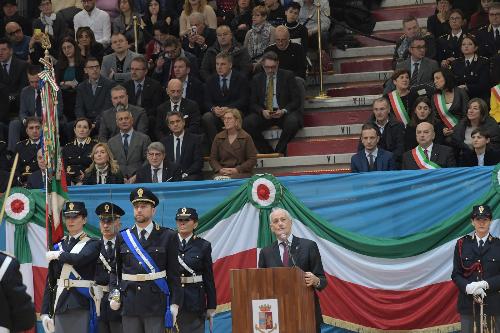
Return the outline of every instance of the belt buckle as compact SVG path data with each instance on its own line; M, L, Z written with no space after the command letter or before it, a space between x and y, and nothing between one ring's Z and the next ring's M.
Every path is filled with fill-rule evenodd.
M64 288L68 289L69 291L70 287L70 279L64 279L63 282Z

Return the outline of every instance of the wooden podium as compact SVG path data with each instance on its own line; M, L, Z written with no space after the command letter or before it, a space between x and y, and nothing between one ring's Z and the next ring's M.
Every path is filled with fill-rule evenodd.
M280 268L252 269L230 270L231 278L232 298L231 302L232 320L232 333L249 333L260 332L253 327L252 300L267 299L277 299L279 318L279 333L316 333L314 294L313 288L306 286L304 280L304 272L299 268L278 267ZM266 333L270 330L262 330Z

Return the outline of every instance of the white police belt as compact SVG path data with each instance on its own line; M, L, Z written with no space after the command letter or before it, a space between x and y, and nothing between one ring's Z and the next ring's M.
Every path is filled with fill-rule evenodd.
M108 293L109 291L109 286L107 285L95 285L98 287L104 292L102 293Z
M90 288L94 283L94 281L88 280L83 280L63 279L58 279L57 282L57 286L69 289L70 288Z
M154 273L142 274L127 274L123 273L122 276L122 280L127 281L141 282L157 280L166 277L166 270Z
M200 275L194 275L196 276L185 277L181 277L181 283L185 284L198 283L203 281L203 277Z

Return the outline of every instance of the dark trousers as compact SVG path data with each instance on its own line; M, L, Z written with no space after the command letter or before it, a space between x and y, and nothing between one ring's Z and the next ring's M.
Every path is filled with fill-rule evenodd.
M472 315L466 315L462 314L460 315L461 323L461 332L464 333L472 333L474 332L473 325L474 320ZM495 327L496 333L500 331L500 315L496 315L492 317L494 317L493 324ZM477 330L475 331L479 332L480 321L479 320L479 311L477 311L475 320L476 322L476 326ZM487 324L491 332L491 324L492 322L491 317L493 316L486 316L487 320Z
M101 333L122 333L123 331L122 326L122 322L120 321L101 321L101 319L98 323L98 332Z
M179 330L178 333L205 333L205 316L202 314L190 312L182 311L182 308L177 318L177 322Z
M122 320L123 330L124 333L165 333L164 321L164 317L150 317L128 316L122 316Z
M302 123L300 113L296 112L290 112L279 119L270 118L272 119L265 119L261 114L253 113L245 117L243 124L244 130L251 135L255 145L259 153L264 154L276 152L277 153L286 154L287 144L293 139L300 128ZM276 125L282 129L282 133L274 151L268 141L263 136L262 131Z

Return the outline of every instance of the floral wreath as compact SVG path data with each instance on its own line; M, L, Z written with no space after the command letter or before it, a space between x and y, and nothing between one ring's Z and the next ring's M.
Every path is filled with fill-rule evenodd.
M274 176L267 174L259 174L252 177L249 183L248 190L248 197L251 203L256 207L260 209L271 208L275 207L280 202L282 195L282 186Z
M19 225L29 222L35 211L35 201L32 197L31 192L23 188L14 188L11 193L7 198L5 204L6 220L11 223Z

